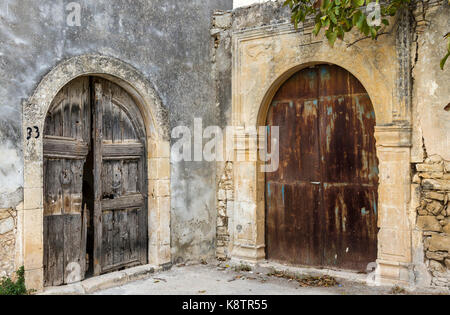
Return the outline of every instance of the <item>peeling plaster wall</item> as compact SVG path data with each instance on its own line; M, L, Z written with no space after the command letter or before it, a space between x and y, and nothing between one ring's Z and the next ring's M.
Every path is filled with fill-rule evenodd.
M419 1L414 13L416 24L414 44L413 77L413 141L412 162L416 163L413 168L414 174L412 188L412 209L415 215L416 223L413 233L413 253L417 283L421 285L450 288L450 207L449 203L450 193L450 112L443 110L450 101L450 69L448 62L443 72L439 67L440 60L445 55L446 43L443 39L444 34L450 30L450 7L446 1Z
M417 8L415 14L418 21L416 40L417 47L416 56L417 60L414 67L413 74L414 81L413 100L414 122L415 130L413 158L413 162L423 162L425 154L438 155L450 162L450 112L444 110L445 106L450 103L450 67L448 61L444 71L439 68L439 64L446 51L446 43L442 37L450 30L450 7L446 1L425 1L423 6L421 5ZM422 151L425 147L426 153Z
M193 117L202 117L205 125L217 125L219 116L215 104L215 92L212 85L210 55L211 51L210 30L212 12L216 10L228 10L232 8L232 0L192 0L188 1L122 0L73 1L81 4L81 26L67 26L66 19L69 12L64 9L70 0L5 0L0 2L0 149L2 155L0 162L0 208L15 208L23 199L23 161L21 120L22 102L30 97L44 75L62 61L74 56L85 54L101 54L114 57L130 64L141 72L153 84L169 114L170 127L193 124ZM200 256L213 256L215 246L215 191L211 189L215 180L215 163L172 163L172 209L171 220L172 256L174 261L196 259Z
M437 0L417 1L413 16L405 14L391 24L390 34L380 37L378 41L363 40L348 48L338 42L333 49L329 50L326 42L322 42L321 35L317 38L308 35L311 31L311 25L300 26L298 35L286 35L286 29L279 26L290 21L289 8L282 8L282 0L266 2L262 1L246 7L236 7L249 4L235 1L232 26L234 43L243 47L238 56L232 56L238 66L237 77L242 79L235 89L244 89L245 93L233 96L239 104L244 103L231 118L224 116L231 123L239 117L244 117L244 123L253 122L258 110L252 110L247 107L258 108L260 99L252 95L263 88L255 76L262 73L265 80L272 82L278 78L274 70L281 64L283 69L289 69L306 55L312 55L321 60L337 61L349 69L353 69L356 76L362 79L377 109L377 124L388 128L393 125L408 128L412 125L413 143L410 161L409 144L405 146L405 157L400 165L405 171L400 172L397 165L391 169L393 173L398 172L400 182L406 178L406 190L396 187L390 187L388 198L379 202L391 206L395 200L397 209L407 209L402 218L389 214L379 219L395 229L398 222L404 220L404 231L398 237L405 240L404 244L413 243L405 248L405 253L393 249L392 256L405 255L405 272L412 274L399 276L414 286L429 286L448 287L449 252L449 196L450 114L443 109L450 101L450 64L443 72L439 68L440 59L445 55L446 43L442 36L450 30L450 13L447 1ZM218 232L218 257L229 257L233 246L233 220L238 197L238 190L233 193L234 207L228 209L225 194L227 181L239 181L229 176L224 165L218 165L218 173L222 176L218 181ZM391 250L393 235L380 235L381 250ZM390 137L383 139L381 130L377 142L392 147ZM359 38L359 34L352 33L345 36L347 44ZM225 30L214 30L218 39L228 36ZM388 148L385 157L394 159L385 161L394 165L396 161ZM223 51L219 40L215 62L219 63L219 53ZM228 108L228 98L220 102L220 108ZM296 46L295 59L289 54L291 46ZM374 77L374 69L380 72L380 77ZM245 53L245 47L248 47L250 58ZM409 176L409 172L414 176L411 184ZM357 59L360 54L364 55L364 60ZM234 38L245 38L242 43ZM290 36L288 40L282 41L283 37ZM246 90L241 85L252 87ZM245 103L247 97L253 101ZM280 58L280 51L286 56ZM248 118L244 115L250 110ZM409 192L411 186L411 201ZM255 35L261 33L260 38Z

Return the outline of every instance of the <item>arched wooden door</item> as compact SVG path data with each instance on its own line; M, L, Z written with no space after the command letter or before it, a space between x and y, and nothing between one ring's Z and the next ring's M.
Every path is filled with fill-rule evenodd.
M377 255L377 215L378 163L374 136L375 116L372 104L365 89L353 75L338 66L321 65L299 71L281 86L274 98L268 113L267 125L280 127L280 167L275 173L266 173L266 242L268 259L292 264L323 267L333 267L355 270L365 270L368 263L376 261Z
M50 286L71 283L84 279L86 275L96 275L124 268L147 263L147 198L145 134L144 126L137 107L132 98L121 88L115 84L104 79L91 77L81 77L71 82L59 92L52 104L46 119L44 134L44 278L46 286Z

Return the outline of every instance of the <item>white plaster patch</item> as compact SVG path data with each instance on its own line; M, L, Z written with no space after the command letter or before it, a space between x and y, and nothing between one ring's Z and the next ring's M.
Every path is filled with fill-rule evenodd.
M10 218L5 219L0 221L0 235L6 234L7 233L13 230L15 225L14 219L10 217Z
M435 81L431 81L430 86L430 94L434 96L436 91L439 87L439 86Z
M12 146L11 142L8 141L4 143L0 143L0 152L2 153L2 157L0 160L0 183L3 183L0 187L0 195L15 192L19 188L23 186L23 179L22 160L17 149Z
M233 0L233 8L244 7L242 6L247 6L258 3L262 3L270 1L277 1L275 0Z

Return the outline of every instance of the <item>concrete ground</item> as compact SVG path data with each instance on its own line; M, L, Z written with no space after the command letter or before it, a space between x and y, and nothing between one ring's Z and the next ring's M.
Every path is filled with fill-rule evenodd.
M339 285L332 287L303 287L296 281L267 275L271 271L266 268L261 268L250 271L236 271L235 268L224 263L211 263L207 265L175 266L170 270L153 274L147 279L133 282L113 288L102 290L95 293L97 295L363 295L375 295L390 294L392 289L387 287L371 287L364 284L338 279Z

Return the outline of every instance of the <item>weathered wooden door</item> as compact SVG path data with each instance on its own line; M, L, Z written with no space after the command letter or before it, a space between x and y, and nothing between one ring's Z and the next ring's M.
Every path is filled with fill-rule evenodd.
M94 274L99 274L118 269L147 263L147 212L145 144L144 132L138 128L143 125L136 110L137 108L131 97L120 87L108 81L97 78L94 80L95 92L95 123L94 175L95 199L94 222L95 229L94 246Z
M269 259L295 264L323 267L334 267L356 270L365 270L368 263L375 261L377 256L377 213L378 163L374 137L375 115L371 102L365 89L355 77L345 70L336 66L322 65L302 70L295 74L279 89L268 112L267 124L273 126L280 126L280 168L275 173L266 173L266 232L267 254Z
M46 119L44 134L44 274L45 286L54 286L79 281L84 278L86 266L85 258L86 244L86 216L82 206L82 195L83 173L90 142L90 129L91 115L89 89L89 78L83 77L73 81L59 92L51 106Z
M60 91L52 104L46 119L44 134L44 261L45 286L52 286L71 283L84 279L87 272L97 274L146 263L147 259L147 197L145 141L144 125L137 106L131 97L121 88L113 83L103 79L90 77L82 77L71 82Z

